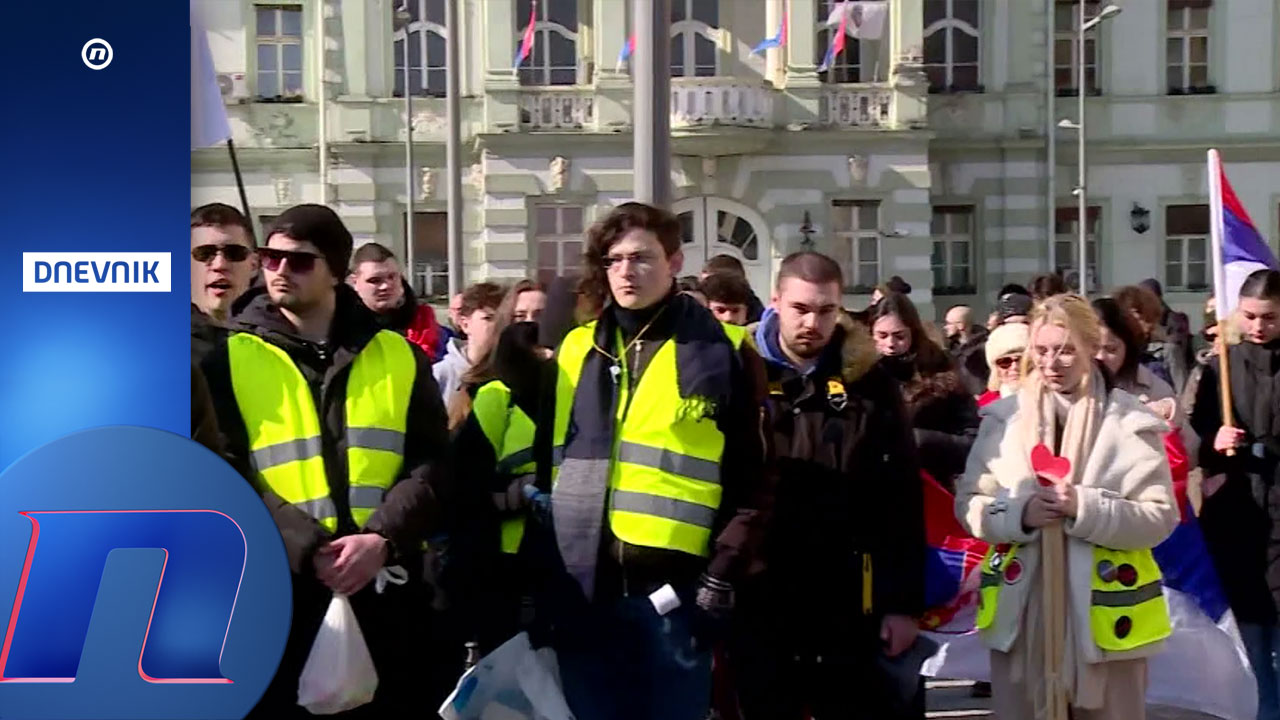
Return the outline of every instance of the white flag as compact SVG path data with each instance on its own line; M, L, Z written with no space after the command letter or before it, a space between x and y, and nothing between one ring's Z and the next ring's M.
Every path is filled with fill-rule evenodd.
M839 26L843 15L845 22L846 34L857 39L879 40L883 35L888 15L888 2L884 0L875 1L856 1L842 2L834 5L825 22L825 27L832 28Z
M191 54L190 66L191 118L191 146L193 150L208 147L230 139L231 134L221 93L218 85L207 37L195 1L191 0L190 7Z

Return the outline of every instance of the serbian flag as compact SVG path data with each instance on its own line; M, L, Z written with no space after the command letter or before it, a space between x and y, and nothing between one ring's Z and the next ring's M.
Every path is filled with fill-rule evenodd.
M537 0L533 0L528 24L525 29L513 63L513 68L518 69L521 64L530 56L534 45L537 13Z
M941 633L966 632L972 628L973 616L963 619L954 627L958 616L976 602L976 594L980 578L978 567L988 548L988 544L967 534L955 517L954 496L927 474L922 472L926 538L925 605L928 609L921 620L921 628Z
M780 48L786 45L787 41L788 27L788 7L784 5L781 21L778 31L774 36L765 39L752 49L751 54L759 54L770 48Z
M1218 151L1210 149L1208 153L1208 170L1210 197L1210 228L1213 247L1215 304L1219 321L1226 319L1238 303L1240 289L1249 274L1262 269L1280 269L1280 264L1235 194L1223 171Z
M823 72L829 69L840 54L844 51L846 44L846 35L848 19L848 15L844 10L844 3L831 12L834 16L839 11L838 27L834 34L821 64L817 69L818 72Z
M627 39L622 48L617 59L616 70L621 71L626 63L634 53L636 42L635 36L631 35Z

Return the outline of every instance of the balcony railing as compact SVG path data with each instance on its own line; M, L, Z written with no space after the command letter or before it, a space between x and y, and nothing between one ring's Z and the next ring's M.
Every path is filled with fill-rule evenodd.
M590 89L578 90L552 90L530 89L523 92L520 102L521 126L533 130L580 130L595 127L594 99Z
M822 117L825 124L836 128L855 127L883 127L889 124L893 92L882 87L849 85L829 88L825 91Z
M774 90L762 83L731 77L673 78L671 82L671 125L672 129L715 126L756 127L763 128L772 127L774 123Z

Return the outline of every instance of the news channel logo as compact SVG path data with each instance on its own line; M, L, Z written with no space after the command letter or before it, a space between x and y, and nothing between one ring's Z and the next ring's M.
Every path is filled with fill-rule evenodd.
M291 620L291 582L283 542L268 511L249 483L212 452L184 437L154 429L122 426L88 430L61 438L25 455L0 475L0 701L0 716L7 720L117 718L243 718L262 696L282 656Z
M89 40L82 46L81 55L82 62L92 70L101 70L105 68L112 62L114 55L112 46L107 41L100 38L94 38Z

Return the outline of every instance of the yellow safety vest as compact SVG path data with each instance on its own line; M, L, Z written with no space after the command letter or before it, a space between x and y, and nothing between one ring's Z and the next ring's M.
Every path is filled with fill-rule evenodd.
M656 351L631 395L626 365L622 362L614 440L610 463L608 517L612 534L628 544L680 551L704 558L710 554L711 533L721 503L720 466L726 440L713 419L688 410L688 399L680 398L675 343L668 340ZM574 397L583 366L594 345L595 322L569 332L557 354L558 373L553 440L553 483L557 476L568 432ZM736 350L746 338L745 328L725 332ZM622 349L620 334L617 349Z
M1147 549L1123 551L1094 545L1090 614L1090 629L1093 640L1103 651L1120 652L1133 650L1168 637L1172 631L1168 608L1162 592L1162 575L1151 551ZM1020 544L991 545L982 562L978 612L975 625L980 630L984 630L994 623L1001 587L1021 580L1022 564L1016 557Z
M322 423L307 382L285 351L251 333L236 333L228 341L232 385L237 404L248 433L251 464L261 482L287 502L307 513L329 532L337 530L338 520L323 459ZM348 475L348 501L353 522L363 528L402 469L409 401L418 366L405 338L389 330L380 331L353 360L348 379L344 409L345 413Z
M510 389L502 381L494 380L478 388L473 403L474 416L492 447L497 458L497 474L507 480L504 486L517 479L531 479L536 469L533 454L535 423L521 408L512 403ZM517 554L525 529L525 516L521 515L501 520L501 551L510 554Z

